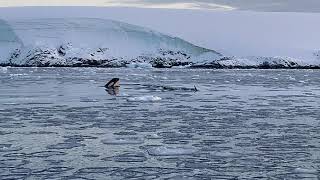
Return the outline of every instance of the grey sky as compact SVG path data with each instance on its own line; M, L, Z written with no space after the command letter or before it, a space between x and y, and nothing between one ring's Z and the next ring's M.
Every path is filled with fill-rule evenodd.
M235 9L242 10L265 11L276 11L285 12L289 11L294 12L320 12L320 0L0 0L0 6L123 6L136 7L159 8L166 8L189 9L209 9L214 10L218 9L227 10L231 10Z
M244 10L270 11L284 11L307 12L320 12L320 0L126 0L127 4L137 3L138 2L142 4L153 5L157 4L162 5L166 4L187 3L198 5L198 7L206 9L212 9L219 8L219 4L223 7L230 7L235 9Z

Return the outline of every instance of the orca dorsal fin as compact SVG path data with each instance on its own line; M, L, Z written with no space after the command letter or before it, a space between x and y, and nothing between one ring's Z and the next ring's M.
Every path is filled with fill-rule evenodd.
M107 88L111 88L120 87L120 79L118 78L114 78L108 82L105 86Z
M199 91L195 85L194 84L194 89L196 92Z

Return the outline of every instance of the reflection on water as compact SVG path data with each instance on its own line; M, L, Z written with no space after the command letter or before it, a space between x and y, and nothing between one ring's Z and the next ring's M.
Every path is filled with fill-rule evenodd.
M186 70L180 69L164 70L73 68L7 68L0 70L0 179L160 179L314 179L319 179L320 159L320 113L319 109L320 95L320 71L314 70ZM121 91L105 91L104 82L113 77L120 77L122 82ZM162 86L175 87L174 91L163 89ZM200 90L196 92L189 90L195 86Z
M115 87L111 88L107 88L105 89L108 94L112 96L118 96L120 92L120 87Z

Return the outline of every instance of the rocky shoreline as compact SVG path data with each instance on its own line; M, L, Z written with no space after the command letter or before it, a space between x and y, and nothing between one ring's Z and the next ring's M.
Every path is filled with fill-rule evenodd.
M132 67L141 68L145 67L152 68L176 68L197 69L320 69L320 65L292 66L285 66L280 64L278 65L266 65L264 64L256 66L233 66L227 65L229 66L218 64L219 63L207 64L201 64L181 63L177 63L173 65L163 64L149 64L141 66L138 64L133 64L133 66L129 63L124 63L112 65L108 64L100 64L95 61L90 61L89 63L81 64L66 65L56 64L48 64L30 65L26 64L22 65L6 63L0 63L0 67L68 67L73 68L78 67L89 68L87 67L108 68L128 68Z
M185 51L177 50L159 49L155 52L148 54L144 54L137 56L130 57L126 56L112 56L108 48L82 49L73 48L70 43L59 46L58 48L38 47L34 47L23 49L17 49L11 53L8 59L4 61L0 61L0 66L23 67L89 67L112 68L132 67L149 68L174 68L209 69L320 69L320 64L310 64L298 59L287 57L264 57L260 56L238 57L232 56L228 57L213 51L208 51L209 55L204 53L204 56L192 56L192 54Z

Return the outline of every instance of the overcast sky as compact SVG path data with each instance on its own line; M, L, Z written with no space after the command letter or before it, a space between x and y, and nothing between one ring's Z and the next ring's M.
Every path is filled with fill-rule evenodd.
M320 12L320 0L0 0L0 6L4 7L13 6L121 6L136 7L159 8L165 8L188 9L199 9L222 10L232 10L236 9L241 10L266 11L286 11L297 12Z

